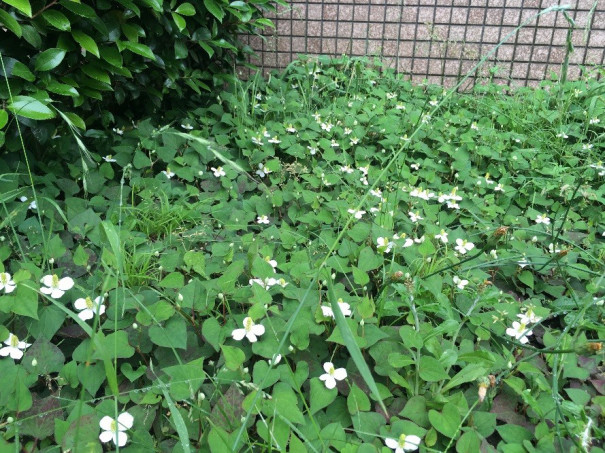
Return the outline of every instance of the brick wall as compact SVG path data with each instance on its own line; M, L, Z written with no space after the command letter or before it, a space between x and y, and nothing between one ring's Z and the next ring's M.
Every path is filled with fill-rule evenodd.
M339 56L343 54L354 56L380 56L386 65L406 74L416 81L427 79L431 82L452 85L511 32L519 25L547 7L558 4L556 0L350 0L339 1L318 0L291 0L288 6L272 17L277 28L274 33L266 35L264 40L258 37L247 37L248 43L258 54L258 58L251 60L266 73L275 68L283 68L300 54ZM535 19L513 36L493 54L476 75L483 78L496 69L495 81L515 85L534 85L552 72L560 73L565 53L568 24L562 12L550 12ZM594 8L595 0L571 0L559 3L571 5L568 14L577 24L572 36L574 51L570 57L570 78L579 76L581 66L605 63L605 1L599 0Z

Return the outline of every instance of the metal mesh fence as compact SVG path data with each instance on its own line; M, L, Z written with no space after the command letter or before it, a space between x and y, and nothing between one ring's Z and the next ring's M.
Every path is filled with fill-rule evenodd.
M448 86L455 83L510 32L545 8L559 4L555 1L533 0L359 0L337 1L311 0L291 0L287 8L283 8L272 18L276 26L275 32L262 38L255 36L247 37L247 42L259 55L251 61L266 73L273 69L283 68L300 55L357 56L379 56L385 64L417 81L423 80ZM550 12L535 19L508 40L481 68L473 77L491 77L494 82L514 85L534 85L554 72L559 74L566 50L566 41L569 25L562 12ZM572 33L573 52L570 56L569 78L577 77L584 66L603 65L605 58L605 1L579 0L565 3L569 5L568 14L576 23Z

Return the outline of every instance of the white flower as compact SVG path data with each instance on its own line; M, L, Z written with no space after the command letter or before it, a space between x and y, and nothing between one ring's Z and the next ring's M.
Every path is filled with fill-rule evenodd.
M325 382L326 387L329 389L333 389L336 385L336 381L340 381L346 379L347 373L345 368L341 368L335 369L333 364L330 362L325 362L323 366L325 373L320 376L319 379Z
M12 280L11 275L8 273L4 272L0 273L0 290L4 289L5 293L9 293L13 292L16 287L16 283Z
M378 250L384 253L389 253L393 247L393 243L389 242L389 239L385 237L378 237L377 240L377 246Z
M412 163L414 164L410 164L410 168L414 170L419 170L420 166L418 163Z
M112 162L116 162L116 159L110 154L102 158L107 162L112 163Z
M321 122L321 129L327 131L325 132L330 132L333 126L333 124L329 122L325 123L324 121L322 124Z
M568 135L564 132L560 132L556 134L556 137L559 138L564 138L564 139L568 138Z
M257 145L260 146L264 145L264 142L263 142L261 137L259 136L253 136L251 139L252 142Z
M251 317L246 317L243 321L244 328L232 330L232 336L234 340L241 341L245 337L252 343L257 342L257 337L263 335L265 332L265 327L259 324L255 324Z
M397 453L403 453L406 451L412 451L417 450L421 441L421 438L415 435L409 435L401 434L399 439L385 438L385 445L389 448L393 449Z
M287 132L292 133L296 133L297 131L297 129L290 123L286 129Z
M550 243L548 247L550 253L552 254L556 253L560 253L561 251L561 250L555 247L553 243Z
M55 274L47 275L42 278L41 283L46 286L39 289L43 294L50 295L51 298L56 299L60 298L67 290L71 289L74 285L74 281L69 277L65 277L59 280L58 276Z
M456 284L459 290L464 290L464 288L469 282L468 280L464 280L459 278L458 276L454 276L453 279L454 284Z
M429 104L434 107L438 105L438 101L434 99L430 101L429 100Z
M583 144L582 146L582 150L585 151L587 151L593 148L593 145L591 144Z
M500 183L498 183L494 189L494 191L497 191L504 192L504 188L502 184Z
M344 317L345 316L351 316L352 313L350 309L350 304L344 302L340 297L337 302L337 303ZM334 312L330 306L322 305L321 308L323 316L326 317L335 318Z
M518 265L522 268L523 268L531 264L524 256L523 259L517 262Z
M317 153L318 149L316 147L308 146L307 147L307 148L309 151L311 155L315 155Z
M589 124L598 124L600 123L600 119L596 117L594 117L589 120Z
M419 220L423 220L423 216L422 218L417 210L416 212L408 212L408 214L412 222L415 223Z
M104 314L105 310L105 306L103 304L104 299L103 296L98 296L93 301L90 297L82 298L77 299L74 303L74 307L79 310L78 317L85 321L93 318L97 313L100 315Z
M456 209L456 210L460 209L460 208L459 204L453 201L449 200L446 203L447 207L451 209Z
M520 323L515 321L512 323L512 327L506 329L506 334L516 338L520 343L524 344L529 341L527 336L532 335L532 331L527 329L527 323Z
M267 256L263 259L272 266L274 272L276 272L276 269L278 265L277 261L270 258L272 257L269 256Z
M183 124L181 124L181 127L186 130L192 130L193 128L194 127L187 123Z
M549 218L548 218L546 214L541 214L540 216L539 214L535 220L535 222L538 224L543 223L541 224L549 225L551 222Z
M348 209L347 213L353 214L356 219L361 219L362 217L362 216L367 212L362 210Z
M263 164L261 163L258 164L258 169L256 172L256 174L260 176L261 178L268 174L272 173L272 171Z
M121 136L122 134L123 136L124 130L122 129L116 128L112 128L113 132Z
M405 105L401 102L398 102L395 107L398 110L406 110L406 109Z
M169 179L170 179L175 176L175 173L170 170L170 168L168 168L164 171L162 171L163 174Z
M215 177L219 177L226 176L226 174L222 167L223 166L216 167L218 168L211 167L211 169L213 172Z
M351 165L340 166L340 171L344 173L350 174L354 172L354 169L349 166Z
M489 252L493 259L498 259L497 250L493 249Z
M457 240L456 238L456 244L455 249L461 253L461 254L465 254L469 251L473 249L475 247L473 243L469 242L465 239L458 238Z
M411 239L411 238L407 238L402 246L404 248L406 248L412 246L414 244L414 240Z
M440 233L436 235L435 234L435 239L439 239L444 243L448 243L448 233L443 229L441 229Z
M356 145L359 143L359 139L355 137L352 137L350 140L350 144L351 146Z
M479 128L476 122L473 122L470 127L471 129L475 130L479 130Z
M270 221L267 215L260 215L262 216L258 216L256 222L259 224L269 224L270 222Z
M382 191L379 189L372 189L371 191L370 189L370 194L376 197L381 199L382 197Z
M281 139L280 141L277 136L275 136L268 140L269 143L277 144L281 143Z
M23 355L23 351L27 349L31 344L24 342L19 340L17 336L9 332L9 338L3 342L8 345L0 349L0 355L5 357L9 355L13 359L17 360L21 359Z
M410 192L410 196L417 197L427 201L435 197L435 194L431 192L430 193L428 189L424 189L421 187L417 188L415 188Z
M104 416L99 423L100 427L103 431L99 436L100 441L104 443L112 441L116 445L120 447L125 446L128 440L128 435L124 432L132 428L134 420L133 416L127 412L119 413L117 420L109 416Z
M315 112L312 116L315 120L315 121L319 123L320 121L321 123L321 115L317 112Z
M339 147L339 145L337 141L333 139L331 140L331 144L330 146L335 148Z
M536 323L542 320L542 318L536 315L533 311L534 310L530 308L524 313L518 314L517 317L520 318L520 323L525 325L533 323Z

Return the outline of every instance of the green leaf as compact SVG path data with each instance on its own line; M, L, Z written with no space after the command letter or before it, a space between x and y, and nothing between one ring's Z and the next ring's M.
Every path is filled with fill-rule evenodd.
M31 18L32 17L32 13L31 6L29 0L3 0L3 2L10 5L14 7L21 12Z
M482 376L486 376L486 369L476 364L469 364L461 370L443 387L442 392L444 393L464 383L471 382Z
M62 31L68 31L72 28L69 20L64 14L59 11L55 10L45 10L41 15L49 24L58 29Z
M16 314L30 317L38 320L38 294L32 285L32 281L26 281L18 284L15 293L15 302L11 311Z
M187 251L184 255L183 259L185 264L189 268L191 268L202 277L206 277L205 270L206 263L205 262L205 257L204 253L195 251Z
M174 11L177 13L184 16L193 16L197 13L194 7L191 3L186 2L182 4Z
M71 121L74 126L82 130L86 130L86 125L84 121L81 117L76 114L72 112L64 112L64 115Z
M85 33L80 30L73 30L71 34L76 42L83 48L94 55L98 58L100 58L99 50L97 44L92 37Z
M226 345L222 345L221 348L223 355L225 359L225 366L230 370L234 371L240 368L240 366L244 363L245 359L245 355L243 351L239 348Z
M178 289L184 287L184 277L182 273L176 272L172 272L159 282L159 286L166 288Z
M336 398L338 394L338 390L336 388L332 389L327 389L324 383L317 378L313 378L310 382L310 402L311 402L309 415L313 415L320 410L330 405Z
M225 12L219 4L213 0L204 0L204 5L209 12L220 22L222 22L222 21L225 16Z
M63 60L66 54L65 50L57 48L49 48L38 55L35 62L35 70L40 71L48 71L58 66Z
M172 12L171 15L176 25L180 32L181 32L186 29L186 20L180 15L176 13Z
M91 78L107 84L111 84L111 79L109 74L93 64L87 64L81 67L82 72Z
M463 453L476 451L480 451L480 446L481 442L476 432L474 431L467 431L459 438L456 444L456 451L459 453Z
M215 317L208 317L204 322L202 326L202 334L204 338L217 352L220 350L222 338L221 335L222 329L219 323Z
M8 107L12 112L20 116L36 120L41 120L50 119L55 117L55 113L41 102L34 98L29 96L15 96Z
M8 122L8 113L6 112L7 111L3 109L1 110L0 111L0 129L2 129Z
M359 269L363 271L369 271L377 268L381 266L384 262L383 258L375 254L373 250L367 245L364 249L362 249L359 255L358 264Z
M155 61L156 58L151 49L147 46L139 43L124 41L118 41L118 47L124 49L128 50L139 55L144 57Z
M18 38L22 38L22 29L17 20L13 17L7 12L0 8L0 22L9 30L15 34Z
M28 81L32 82L36 80L36 76L30 71L28 67L19 61L15 61L12 70L12 76L18 77Z
M356 385L354 383L347 398L347 405L349 414L353 415L361 411L369 411L371 407L370 401L365 392L364 392Z
M527 270L524 270L524 271L520 273L518 277L520 281L529 287L533 289L534 287L534 278L533 273Z
M54 79L51 79L45 87L48 91L61 95L73 97L79 96L79 92L73 86L66 84L60 83Z
M51 373L60 372L65 362L65 356L59 348L48 340L44 338L39 338L33 343L27 351L27 357L23 360L22 364L29 373L33 373L37 375L47 375Z
M431 409L428 414L431 425L439 432L447 437L452 438L457 434L461 421L461 416L456 406L452 403L446 403L441 413Z
M420 360L420 367L419 374L421 378L425 381L430 382L436 382L447 378L448 376L442 364L436 359L432 357L428 356L422 356Z
M150 327L149 332L149 337L152 342L158 346L175 348L186 349L187 345L187 333L185 320L181 318L173 318L166 322L165 326L163 327L155 325Z
M112 360L116 358L129 358L133 356L135 352L134 348L128 343L128 334L123 329L114 333L109 334L101 339L96 346L97 348L94 357L101 359L108 359Z

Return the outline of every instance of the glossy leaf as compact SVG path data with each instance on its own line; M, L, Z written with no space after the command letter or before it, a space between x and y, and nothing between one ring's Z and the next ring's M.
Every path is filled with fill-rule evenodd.
M22 29L16 19L3 9L0 9L0 23L4 25L7 29L14 33L20 39L22 35Z
M51 70L60 65L64 58L65 58L66 52L65 50L57 48L50 48L39 54L36 59L35 64L35 69L38 71L47 71Z
M57 10L53 9L45 10L41 15L48 23L59 30L64 31L69 31L71 28L71 24L68 18L61 12Z
M82 48L96 56L97 58L101 58L97 44L92 37L85 33L80 30L72 30L72 35L75 40Z
M15 96L8 107L12 112L20 116L36 120L42 120L54 118L55 114L50 108L35 98L28 96Z
M1 0L5 3L14 7L19 11L29 17L32 17L32 12L31 5L29 1L30 0Z

